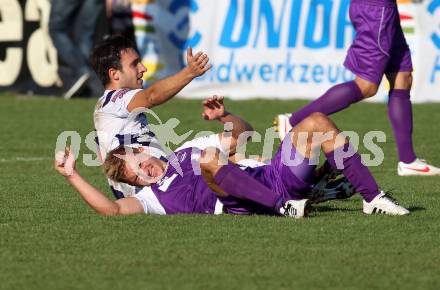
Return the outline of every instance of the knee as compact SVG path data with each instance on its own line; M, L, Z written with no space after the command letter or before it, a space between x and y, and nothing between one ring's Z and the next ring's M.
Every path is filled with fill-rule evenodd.
M365 80L358 77L355 80L355 82L359 88L363 97L364 98L368 98L373 96L377 93L378 89L378 85L370 81Z
M331 122L329 118L324 114L320 112L315 112L311 114L304 120L305 124L309 130L309 131L314 132L323 131L323 129L328 127L328 126Z
M378 87L377 85L372 83L368 83L361 86L359 86L362 94L364 98L369 98L375 95L376 95L377 91L378 91Z

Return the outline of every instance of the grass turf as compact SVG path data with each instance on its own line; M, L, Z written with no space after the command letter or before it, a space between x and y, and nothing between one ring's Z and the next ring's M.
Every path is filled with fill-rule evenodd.
M258 216L247 217L229 216L199 216L195 215L161 216L100 217L86 206L79 196L52 168L52 158L57 135L65 130L78 130L83 140L92 127L92 112L95 100L76 100L66 101L53 98L0 95L0 121L2 126L0 156L0 289L317 289L438 289L440 285L440 216L439 177L413 177L401 178L396 175L396 155L385 104L359 104L331 118L343 129L357 131L362 135L371 130L383 130L387 136L387 143L379 143L385 154L384 164L370 168L383 189L391 189L402 204L413 210L412 214L406 217L368 216L361 214L361 198L319 205L315 215L304 220ZM436 164L440 164L440 156L437 151L440 138L436 126L440 121L440 104L414 105L414 139L418 154ZM243 116L263 135L277 113L295 110L305 103L297 101L251 100L247 101L227 101L228 109ZM218 124L200 121L200 101L174 100L155 110L164 121L173 116L180 120L179 133L186 132L186 128L200 130L219 130ZM102 173L98 167L85 167L79 159L79 171L101 189L108 192ZM256 154L262 151L261 143L250 143L248 152ZM83 142L81 153L89 153Z

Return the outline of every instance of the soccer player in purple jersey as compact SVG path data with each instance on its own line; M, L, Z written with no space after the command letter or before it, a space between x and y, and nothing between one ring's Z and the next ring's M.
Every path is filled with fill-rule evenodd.
M342 135L333 123L323 113L313 113L293 128L290 134L284 140L271 162L260 166L241 168L227 159L241 143L240 134L253 128L239 117L225 111L222 98L215 97L205 101L204 119L233 123L232 131L205 137L188 142L178 149L167 159L153 157L148 154L148 147L118 147L109 153L104 166L107 175L114 180L142 187L136 195L112 201L82 178L75 169L74 157L68 150L65 156L58 156L55 161L55 167L80 194L87 203L100 214L111 215L143 213L158 214L198 213L211 214L221 212L236 214L262 214L283 215L299 218L307 215L310 203L305 194L312 186L312 177L316 166L312 160L316 160L321 149L332 167L340 169L353 186L363 197L363 210L365 214L382 213L393 215L405 215L410 213L387 194L381 191L367 168L362 164L360 155L355 152L346 137ZM317 143L314 132L323 138ZM178 166L169 166L177 162Z
M413 124L410 91L412 84L412 64L410 51L401 28L396 0L351 0L349 12L350 18L356 31L356 36L347 54L344 65L356 75L355 81L339 84L331 88L322 96L293 114L290 118L290 124L294 127L313 112L320 112L329 115L342 110L357 102L375 95L384 73L390 84L388 107L388 115L392 125L396 141L399 158L398 167L398 175L402 176L417 175L440 175L440 169L429 164L425 161L416 157L413 146L412 139Z

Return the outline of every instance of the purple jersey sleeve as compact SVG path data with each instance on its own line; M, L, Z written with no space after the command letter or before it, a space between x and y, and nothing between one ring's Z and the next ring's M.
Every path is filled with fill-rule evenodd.
M198 161L200 154L200 150L194 147L181 150L175 152L174 156L179 164L182 171L177 170L172 166L170 162L163 178L158 183L151 186L151 190L164 209L167 214L180 214L189 213L214 214L217 200L217 196L207 185L204 181L202 176L197 174L201 170L193 170L200 165Z

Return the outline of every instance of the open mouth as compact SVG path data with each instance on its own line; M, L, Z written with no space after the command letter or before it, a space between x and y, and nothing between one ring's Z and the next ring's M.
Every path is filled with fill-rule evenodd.
M154 177L154 171L153 167L150 167L148 170L148 176L153 177Z

